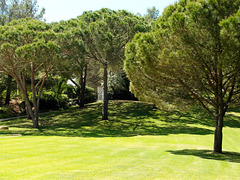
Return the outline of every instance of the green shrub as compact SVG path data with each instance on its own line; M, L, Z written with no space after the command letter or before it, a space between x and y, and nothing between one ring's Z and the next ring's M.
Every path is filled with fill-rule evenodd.
M0 113L7 114L12 114L13 113L12 108L13 107L9 105L7 106L0 107Z
M95 89L90 87L86 87L84 95L84 104L95 102L96 102L97 98L97 93ZM76 87L75 86L76 90L76 98L75 95L72 99L72 100L71 104L74 105L78 105L81 103L79 102L80 96L80 89Z
M57 98L54 92L52 91L47 91L43 93L40 99L40 110L51 110L55 109L64 108L66 107L68 103L68 99L67 95L59 95Z
M90 87L86 87L84 99L85 104L95 102L97 98L97 94L96 90Z

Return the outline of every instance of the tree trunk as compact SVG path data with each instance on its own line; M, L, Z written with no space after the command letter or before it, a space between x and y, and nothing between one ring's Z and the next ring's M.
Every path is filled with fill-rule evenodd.
M32 119L33 126L34 128L38 128L40 127L36 125L35 122L34 118L35 116L33 111L32 108L30 101L28 97L27 91L25 91L22 85L18 80L17 82L24 97L25 103L26 109L27 107L27 112L30 118L31 119Z
M33 125L34 128L34 112L33 112L31 104L28 97L27 92L22 91L24 97L26 108L27 106L27 113L29 117L28 118L28 119L32 119Z
M83 68L80 76L80 98L79 96L80 105L79 103L80 108L83 108L84 106L84 94L83 89L84 87L83 86L84 82L83 84L84 79L83 76L84 72L83 74Z
M25 106L26 113L27 115L27 119L32 119L32 118L30 114L27 106ZM25 104L26 104L26 103L25 102Z
M27 93L26 79L23 73L21 73L22 79L22 84L25 92ZM28 109L26 102L25 100L25 108L27 116L27 119L32 119L30 109Z
M81 83L80 86L81 87L80 90L80 107L83 108L85 103L84 99L85 97L86 82L87 72L87 65L85 65L85 66L82 73L81 72L81 76L80 83Z
M87 65L85 65L82 71L80 78L80 98L79 96L80 103L80 107L83 108L85 103L84 98L85 100L85 95L86 83L87 69Z
M11 93L11 89L12 85L11 87L12 82L12 78L9 74L8 76L7 81L7 89L5 101L4 105L9 105L10 101Z
M108 88L107 81L108 77L107 68L107 63L105 63L104 66L104 78L103 76L104 80L104 99L102 113L102 120L108 120Z
M214 153L222 153L222 143L223 135L222 131L223 127L223 119L224 115L223 114L219 114L221 115L215 117L215 125L214 140Z
M37 102L35 89L33 89L32 92L33 100L32 98L33 102L33 108L34 106L33 115L32 121L33 123L33 128L35 128L39 129L39 125L38 118L39 120L38 115L38 111Z
M39 120L38 115L36 116L35 114L32 122L33 122L33 127L39 129Z
M33 128L35 128L39 129L38 114L38 109L36 95L36 90L34 86L35 86L34 83L34 65L35 64L31 63L31 87L32 93L33 107L34 107L32 120L33 124Z
M34 120L34 114L32 110L32 106L29 99L27 92L27 89L25 87L25 80L23 76L22 75L22 80L20 80L20 76L14 76L16 77L15 79L19 87L21 92L22 92L25 102L25 106L27 107L27 110L32 120L33 118Z

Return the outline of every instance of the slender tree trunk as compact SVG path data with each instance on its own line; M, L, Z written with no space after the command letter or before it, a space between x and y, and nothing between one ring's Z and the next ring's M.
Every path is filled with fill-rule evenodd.
M80 105L79 103L80 108L83 108L84 106L84 98L83 87L84 89L83 84L84 79L83 75L84 73L83 72L83 68L80 76L80 83L79 81L80 85L80 98L79 96Z
M83 83L83 87L82 91L85 98L86 85L87 77L87 63L84 68L84 76ZM84 103L85 105L85 102L83 98Z
M10 101L11 93L11 89L12 85L11 87L12 82L12 78L9 74L8 76L7 81L7 89L5 101L4 105L9 105Z
M107 82L108 76L107 67L107 63L105 63L104 66L104 78L103 76L104 82L104 99L102 113L102 120L108 120L108 86Z
M32 98L33 102L33 106L34 110L33 109L34 116L32 120L33 120L33 127L39 129L39 123L38 112L37 101L35 88L32 89L32 93L33 99Z
M85 97L86 82L87 72L87 65L86 64L82 73L81 72L81 77L80 84L81 82L80 87L81 87L80 90L80 107L83 108L85 103L84 99Z
M33 115L32 121L33 123L33 127L39 129L39 124L38 111L37 102L35 88L33 91L32 89L33 96L33 100L32 98L33 102L33 108L34 106Z
M25 92L27 93L26 79L23 73L21 73L22 78L22 82L23 86ZM27 116L27 119L32 119L30 111L28 107L27 108L27 104L25 100L25 108Z
M34 84L34 65L32 61L31 66L31 87L33 99L32 98L33 102L33 106L34 108L32 121L33 123L33 127L39 129L39 124L38 119L39 121L38 114L37 100L36 97L36 90Z

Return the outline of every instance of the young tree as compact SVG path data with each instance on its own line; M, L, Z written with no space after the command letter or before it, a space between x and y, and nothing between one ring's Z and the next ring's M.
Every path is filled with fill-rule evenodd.
M144 34L138 34L133 41L133 42L127 45L125 67L128 75L131 81L131 89L137 97L143 100L153 102L159 106L166 106L172 108L180 107L184 108L192 103L197 102L214 118L215 122L214 145L214 152L218 153L222 153L222 132L224 116L228 109L229 105L240 99L240 12L239 8L240 4L240 0L204 0L180 0L179 3L169 6L158 20L155 28L152 32Z
M0 26L0 71L4 72L14 78L18 85L24 97L25 102L29 113L32 119L34 128L39 128L38 119L38 115L40 98L45 80L50 72L54 67L59 60L60 48L57 41L60 35L58 35L51 30L51 26L39 20L25 19L14 21L4 26ZM30 102L26 85L26 80L27 76L31 81L31 87L33 107ZM40 79L37 83L36 79L36 75Z
M93 11L85 12L84 11L83 15L79 16L79 20L85 23L81 25L84 34L83 39L85 44L86 52L86 57L91 60L99 62L102 66L104 70L104 75L103 79L104 83L104 98L102 116L103 121L108 119L108 87L107 83L108 69L109 67L113 69L121 68L124 59L124 55L125 45L130 42L134 35L138 32L145 32L149 29L146 24L143 18L138 17L126 11L121 10L119 11L114 11L107 9L100 9L102 10L91 12Z

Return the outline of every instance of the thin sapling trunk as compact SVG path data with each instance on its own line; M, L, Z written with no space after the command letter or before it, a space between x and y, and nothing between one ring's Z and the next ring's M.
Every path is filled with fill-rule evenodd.
M107 63L104 63L104 78L103 76L104 82L104 99L102 113L102 120L108 120L108 86L107 82L108 78L107 65Z

